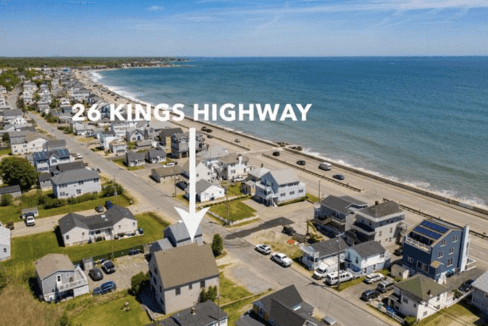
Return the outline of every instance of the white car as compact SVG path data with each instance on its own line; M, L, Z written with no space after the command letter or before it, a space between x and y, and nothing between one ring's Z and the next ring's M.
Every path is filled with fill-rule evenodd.
M35 223L35 218L33 216L30 216L26 217L26 218L25 222L27 226L33 226L37 223Z
M382 274L376 273L373 273L366 275L364 281L365 283L370 284L380 281L384 279L384 277Z
M274 261L284 267L290 267L293 261L283 253L274 253L271 258Z
M82 159L82 155L79 153L76 154L76 159Z
M269 246L262 244L257 244L255 250L265 255L269 255L271 252L271 248Z

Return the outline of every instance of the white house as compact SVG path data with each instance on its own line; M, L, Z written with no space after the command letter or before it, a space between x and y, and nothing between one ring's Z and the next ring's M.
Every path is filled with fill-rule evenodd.
M84 169L78 169L74 170L69 170L59 174L51 178L51 182L53 187L53 193L55 197L60 199L67 198L78 197L86 193L97 193L101 191L101 184L99 175L95 171Z
M219 166L218 173L218 177L225 180L233 180L233 179L247 176L247 173L249 169L248 164L249 158L240 154L232 153L219 158L218 165Z
M202 202L214 200L225 197L225 189L218 184L214 184L202 179L196 182L196 200ZM186 196L188 199L189 193L189 188L187 188Z
M115 134L118 138L122 139L126 136L126 132L129 131L135 130L137 127L137 122L135 121L120 121L119 120L111 122L110 129L110 131L115 133Z
M200 159L196 159L195 174L196 172L196 181L204 180L210 182L214 182L216 179L216 173L206 166ZM182 170L183 168L182 176L188 179L189 179L189 161L188 161L183 165Z
M11 147L11 152L14 154L27 154L42 151L44 147L47 140L44 136L39 135L35 133L31 133L23 138L17 139L11 139L10 143Z
M390 253L378 242L374 241L370 241L355 245L345 249L345 262L348 269L358 277L369 274L373 272L381 270L388 267L390 264Z
M10 230L6 228L5 228L0 225L0 261L10 259L11 255L11 243Z
M108 151L110 148L110 144L111 142L116 140L120 140L120 138L113 132L99 132L97 135L98 141L99 139L100 147L101 147L106 151Z
M305 183L301 182L295 172L291 169L287 169L283 170L273 171L268 172L262 176L260 182L256 184L256 189L255 198L266 205L271 206L277 205L283 202L295 200L304 197L306 194L306 187Z

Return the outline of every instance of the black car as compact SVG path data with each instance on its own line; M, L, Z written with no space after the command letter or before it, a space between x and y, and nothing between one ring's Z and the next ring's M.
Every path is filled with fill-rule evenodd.
M394 250L394 255L398 256L402 256L403 254L403 248L398 248Z
M102 268L106 274L114 273L116 270L115 266L112 261L108 260L102 264Z
M104 210L103 206L100 205L95 207L95 211L99 213L102 213Z
M360 299L364 301L369 301L371 299L376 299L374 298L378 297L378 292L377 292L373 290L365 290L361 295Z
M214 138L214 136L210 134L209 135L208 133L207 138L212 139L210 138Z
M142 252L140 251L142 250L135 248L137 249L130 249L128 252L129 255L136 255Z
M333 175L333 178L340 180L344 180L346 178L341 174L335 174L337 175Z
M290 236L292 236L295 232L296 234L296 232L293 227L285 226L284 226L282 230L282 233L286 234Z
M472 283L475 281L471 279L466 281L459 287L459 290L466 293L472 290Z
M102 271L98 268L94 268L89 271L89 275L94 281L98 281L103 279L103 275Z
M280 151L274 151L273 154L273 156L280 156Z
M298 160L297 163L299 165L303 166L307 163L303 160Z

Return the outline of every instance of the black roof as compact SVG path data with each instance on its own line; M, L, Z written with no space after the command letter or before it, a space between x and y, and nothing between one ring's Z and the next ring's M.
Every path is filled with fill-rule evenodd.
M333 210L341 213L345 215L346 215L352 212L349 211L349 207L353 205L356 205L356 202L353 202L343 197L338 197L331 195L321 200L320 204Z
M184 133L183 132L181 128L164 128L166 129L162 129L160 133L160 137L163 138L170 137L174 134L180 133Z
M287 287L273 293L256 301L255 303L260 302L263 307L267 312L271 312L272 301L275 300L287 307L294 307L300 304L305 301L303 299L294 285L291 285Z
M43 173L39 174L39 178L38 176L40 182L50 181L49 180L51 179L51 175L48 173Z
M81 169L85 167L85 165L83 161L77 161L75 162L74 162L59 164L56 167L55 165L54 171L62 173L63 172L71 170Z
M369 216L376 218L378 218L397 213L401 213L402 211L397 203L392 201L388 201L388 202L379 203L379 204L368 207L360 210L360 212Z
M212 325L213 323L217 324L220 315L220 321L221 321L227 318L227 314L211 301L209 300L203 303L199 303L192 308L185 309L161 321L150 324L150 326L201 326ZM192 309L195 311L192 314Z

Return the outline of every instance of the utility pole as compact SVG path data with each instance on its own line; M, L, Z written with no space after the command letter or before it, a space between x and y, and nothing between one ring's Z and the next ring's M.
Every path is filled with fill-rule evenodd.
M321 199L321 179L319 179L318 195L319 203Z
M340 270L341 272L340 263L340 239L343 233L339 233L337 236L337 250L338 268L338 278L337 289L341 288L340 287Z
M115 176L114 174L113 185L114 189L114 193L116 201L116 205L118 205L117 189L116 188Z

